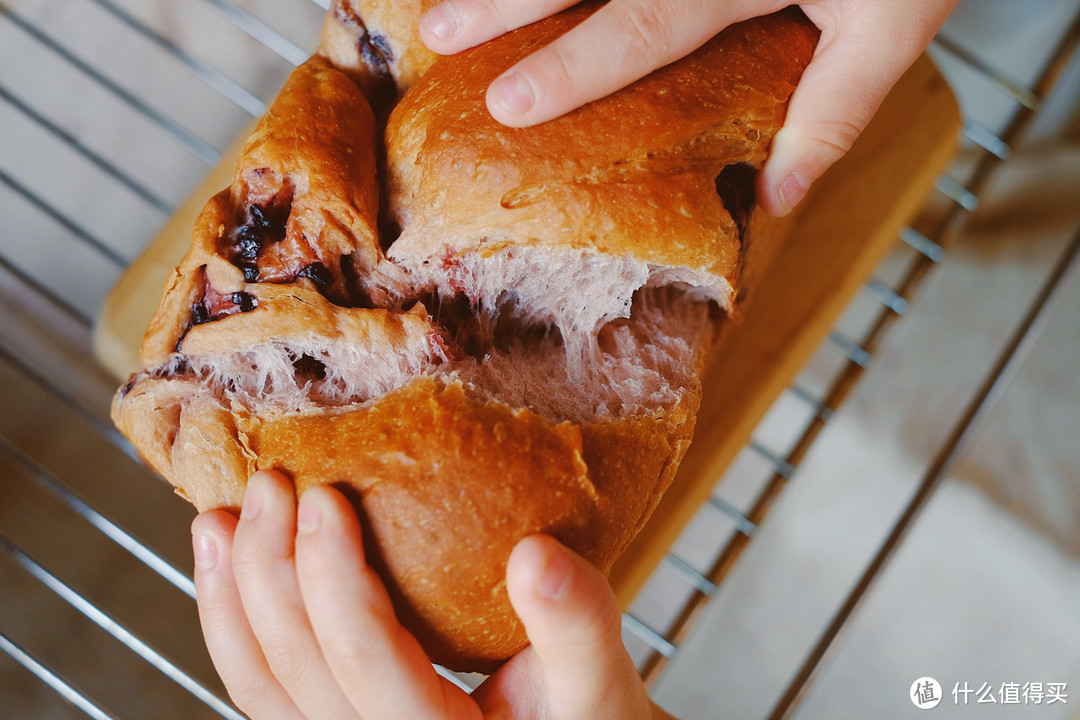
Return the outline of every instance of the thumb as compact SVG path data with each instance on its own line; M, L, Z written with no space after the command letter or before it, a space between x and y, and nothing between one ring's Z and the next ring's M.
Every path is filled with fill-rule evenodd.
M523 539L513 550L507 567L507 587L511 602L524 625L542 673L543 695L553 717L628 718L649 717L649 703L642 683L622 641L620 613L613 593L605 578L595 567L548 536L536 535Z
M806 14L823 30L817 50L792 96L784 126L774 137L765 169L758 175L756 192L759 204L776 217L788 214L804 197L811 184L850 149L897 80L923 51L951 9L953 2L914 0L910 3L888 3L842 4L846 12L834 16L841 4L823 0L802 6Z

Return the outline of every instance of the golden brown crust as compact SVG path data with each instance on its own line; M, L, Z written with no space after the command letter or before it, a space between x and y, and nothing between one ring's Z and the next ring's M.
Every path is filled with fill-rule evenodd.
M317 262L325 268L330 280L323 293L339 301L349 301L353 294L346 271L356 275L370 272L383 256L377 239L378 191L374 153L375 125L373 113L355 84L317 55L296 69L244 147L230 188L212 197L197 220L192 247L169 278L161 304L150 324L141 354L144 365L153 366L166 362L190 327L192 306L205 294L206 268L215 268L211 273L218 293L242 291L245 281L241 266L246 263L258 270L258 282L296 282L310 286L311 281L298 275ZM255 258L238 257L237 233L252 222L252 206L258 206L277 227L266 230Z
M506 596L504 578L509 551L522 537L539 532L551 534L606 572L636 534L685 451L699 401L697 388L689 388L682 401L666 414L580 425L554 424L529 411L468 398L462 386L421 377L369 405L331 414L256 417L240 407L224 408L219 400L197 393L193 383L155 378L137 384L113 417L138 446L150 450L145 459L178 486L178 491L201 510L240 507L247 477L256 469L279 469L293 478L298 495L311 485L331 483L345 491L361 514L369 560L386 580L401 621L422 640L433 661L462 670L489 670L528 642Z
M631 86L562 117L531 128L508 128L496 122L486 110L484 95L486 85L515 62L583 20L597 5L589 3L438 62L393 111L387 129L390 203L403 231L390 252L393 257L415 259L479 249L489 255L508 245L589 248L661 266L688 267L736 283L740 253L740 229L717 191L717 177L729 164L763 165L771 138L782 123L788 99L813 52L818 32L799 11L791 10L730 27L688 57L659 70Z

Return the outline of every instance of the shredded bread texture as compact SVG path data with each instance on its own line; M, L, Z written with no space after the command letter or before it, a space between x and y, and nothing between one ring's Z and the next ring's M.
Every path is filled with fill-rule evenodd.
M225 408L237 403L258 415L318 412L328 408L351 409L376 400L421 375L463 384L471 397L531 410L550 421L582 423L599 419L642 416L674 406L688 385L695 383L696 353L710 338L715 326L716 306L677 285L649 285L649 268L631 260L584 251L556 255L514 247L484 258L474 254L439 268L413 273L383 267L383 275L398 279L397 300L416 311L416 302L426 297L431 325L428 335L410 335L407 342L377 337L366 343L314 331L301 336L259 338L243 346L184 349L172 355L167 363L147 371L148 376L175 378L199 386L197 393L216 397ZM236 321L252 320L260 313L257 308Z

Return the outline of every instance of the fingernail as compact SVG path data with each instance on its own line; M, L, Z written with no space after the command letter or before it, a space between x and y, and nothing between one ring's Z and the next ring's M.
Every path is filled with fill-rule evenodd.
M259 481L254 479L248 483L243 500L241 510L241 520L254 520L259 514L262 507L262 498L260 490L258 487Z
M199 533L193 533L192 537L194 562L200 569L208 570L213 568L216 563L217 557L217 548L216 544L212 538L206 535Z
M534 99L532 87L526 78L516 71L512 70L493 81L489 89L490 97L495 103L509 114L519 116L526 114L533 107Z
M449 40L457 33L458 25L457 10L453 3L443 2L432 8L422 17L421 22L433 36L442 40Z
M306 493L300 500L297 516L297 531L301 534L307 534L313 532L319 527L322 517L321 509L316 502L306 498Z
M797 172L792 172L785 176L778 186L777 191L781 206L785 214L790 212L805 196L809 188L810 184L809 180L803 175Z
M548 556L545 566L540 574L536 584L536 593L546 599L557 601L563 599L569 593L574 567L573 563L567 554L560 548L555 548Z

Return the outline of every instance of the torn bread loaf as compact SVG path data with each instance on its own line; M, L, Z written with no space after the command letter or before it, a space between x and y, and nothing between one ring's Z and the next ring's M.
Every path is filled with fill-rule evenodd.
M113 418L147 460L200 510L239 507L248 475L261 468L281 469L302 490L328 482L344 490L361 514L370 561L384 578L401 621L418 637L433 661L462 670L489 670L527 644L504 590L504 572L510 550L525 534L548 532L606 571L650 515L687 449L701 395L700 376L723 319L734 307L759 221L751 185L817 39L817 30L794 8L731 27L689 56L600 101L535 128L513 129L496 124L484 108L485 87L510 65L587 17L597 5L582 5L458 55L435 59L411 34L423 4L409 5L410 23L386 14L385 4L337 1L330 7L321 52L296 70L244 149L231 187L210 199L197 224L192 248L173 274L143 343L143 365L114 398Z

